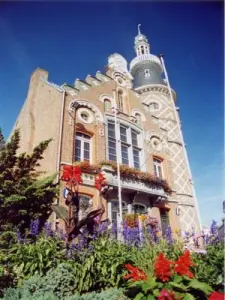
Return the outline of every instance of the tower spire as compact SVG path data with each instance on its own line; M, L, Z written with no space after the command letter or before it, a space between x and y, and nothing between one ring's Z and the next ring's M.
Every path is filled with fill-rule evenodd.
M141 33L140 28L141 24L138 24L138 35L142 34Z

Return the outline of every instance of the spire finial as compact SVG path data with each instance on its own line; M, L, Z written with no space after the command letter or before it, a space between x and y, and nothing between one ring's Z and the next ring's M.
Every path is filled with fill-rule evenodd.
M141 24L138 24L138 32L139 36L141 33L140 28Z

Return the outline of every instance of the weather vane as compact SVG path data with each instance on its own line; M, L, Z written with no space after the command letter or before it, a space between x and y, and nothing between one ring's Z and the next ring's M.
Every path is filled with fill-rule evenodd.
M140 28L141 24L138 24L138 32L139 36L141 33Z

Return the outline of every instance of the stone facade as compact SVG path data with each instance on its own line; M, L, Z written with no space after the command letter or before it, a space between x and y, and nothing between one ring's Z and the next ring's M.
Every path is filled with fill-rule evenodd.
M167 181L172 190L172 195L148 186L143 183L126 181L122 182L122 199L126 211L131 212L134 204L143 205L148 213L162 219L165 212L169 218L169 223L173 229L178 228L182 230L192 230L199 231L199 222L197 214L197 209L194 199L192 182L189 174L181 137L180 125L176 120L177 111L174 107L166 84L152 84L132 89L132 77L124 65L118 67L115 61L121 60L121 55L114 54L113 60L110 56L108 67L105 74L97 72L95 76L88 75L84 82L77 79L73 86L66 85L58 86L48 81L48 72L37 68L31 77L27 98L14 127L21 129L21 152L30 152L40 142L47 139L53 139L41 163L40 170L48 174L61 171L63 164L72 165L75 161L75 149L78 145L74 137L78 134L83 134L88 137L90 164L96 165L103 161L109 160L108 133L108 120L114 121L114 101L116 101L118 109L117 119L119 123L138 132L140 139L140 170L151 174L155 172L153 159L157 159L161 165L163 179ZM106 171L105 173L111 187L102 199L106 210L104 217L113 220L113 207L118 200L118 190L115 176ZM94 184L94 175L88 174L83 174L84 182L79 188L79 194L92 198L94 208L99 204L99 196ZM61 182L60 202L63 203L62 190L65 184ZM174 102L177 96L173 90ZM134 157L130 159L134 162Z

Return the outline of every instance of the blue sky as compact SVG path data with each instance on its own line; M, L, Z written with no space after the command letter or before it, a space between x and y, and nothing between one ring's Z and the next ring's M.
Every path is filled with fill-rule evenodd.
M129 62L134 56L133 44L137 29L137 24L141 23L143 32L149 39L151 46L151 52L157 55L164 52L168 74L171 84L178 94L178 101L183 127L184 138L186 143L201 213L203 224L209 225L212 219L221 222L224 193L222 189L223 178L223 123L224 119L223 104L224 93L223 88L224 47L223 34L223 2L217 2L129 2L116 2L112 3L98 2L44 2L34 3L22 2L0 3L0 58L0 124L6 137L9 135L17 116L26 97L30 75L37 66L49 71L49 80L58 84L66 82L73 84L76 78L84 79L87 74L95 74L97 70L104 71L104 67L107 63L107 57L114 52L121 53Z

